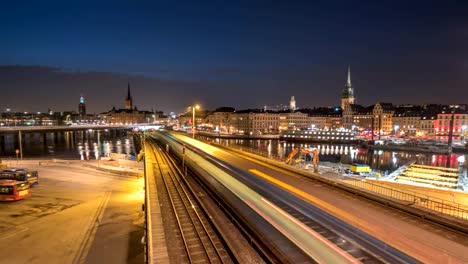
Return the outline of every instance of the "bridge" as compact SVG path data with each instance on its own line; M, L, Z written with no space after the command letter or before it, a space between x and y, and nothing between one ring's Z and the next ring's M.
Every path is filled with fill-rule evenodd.
M146 242L148 263L190 263L194 262L239 263L457 263L468 262L468 209L462 205L412 193L396 188L356 178L344 178L330 172L319 174L292 167L281 161L243 150L234 146L228 147L200 141L181 134L164 132L142 134L145 152L146 190L145 207L147 230Z
M70 131L76 131L93 129L94 130L117 129L131 129L140 126L145 126L143 125L73 125L69 126L4 126L0 127L0 134L17 134L20 132L24 133L41 132L49 132Z

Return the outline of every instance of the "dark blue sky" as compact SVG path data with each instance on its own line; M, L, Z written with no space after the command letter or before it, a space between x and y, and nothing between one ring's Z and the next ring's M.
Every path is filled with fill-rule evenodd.
M295 95L298 105L307 107L337 105L345 81L347 64L351 64L353 85L359 103L367 105L379 101L398 103L468 103L468 5L447 1L349 1L227 1L101 1L74 1L73 5L66 1L9 1L0 5L0 87L3 94L0 99L0 110L8 107L19 111L72 110L76 108L80 94L84 94L89 110L98 112L123 105L127 80L131 82L135 103L139 108L178 111L197 101L205 107L232 106L238 108L256 107L286 103L291 95Z

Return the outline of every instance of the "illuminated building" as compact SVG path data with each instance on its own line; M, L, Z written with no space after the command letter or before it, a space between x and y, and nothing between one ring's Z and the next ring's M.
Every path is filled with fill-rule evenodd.
M306 113L298 112L280 112L279 115L279 131L291 129L297 130L298 129L305 129L311 126L309 121L310 121L307 114Z
M206 125L210 126L214 131L226 133L230 133L229 129L230 125L230 116L234 113L235 109L231 107L221 107L219 108L218 108L207 116L205 121Z
M290 100L290 104L289 109L291 111L293 111L297 109L296 106L296 101L294 96L291 96Z
M86 114L86 105L84 99L83 95L82 97L81 95L78 107L78 114L81 116L85 116Z
M125 102L125 109L117 109L114 107L109 111L100 114L102 121L108 124L119 124L126 125L142 123L151 123L155 122L155 116L154 118L155 113L148 111L139 111L135 105L133 108L133 102L132 97L130 93L130 86L128 83L127 96Z
M392 122L394 111L394 106L390 103L381 103L377 102L374 106L372 113L374 118L373 119L374 131L375 131L380 134L388 134L392 132L393 128L393 122Z
M452 110L449 109L437 114L437 120L435 123L435 128L436 134L441 135L448 135L450 130L450 122L453 114L453 135L459 136L466 135L467 131L468 123L468 111L457 108L455 108Z
M230 126L229 130L231 133L249 135L276 134L279 132L279 114L271 112L265 112L258 110L253 110L249 109L247 110L243 110L230 114Z

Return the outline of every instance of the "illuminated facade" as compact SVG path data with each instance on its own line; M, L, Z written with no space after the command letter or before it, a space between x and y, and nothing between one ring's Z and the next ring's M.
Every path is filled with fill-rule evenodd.
M308 117L308 119L309 127L319 129L326 129L324 130L333 129L337 129L343 127L342 120L341 116L337 115L327 114L319 115L312 115Z
M214 131L225 133L230 133L229 128L230 130L230 126L231 116L234 113L235 109L231 107L221 107L212 112L208 115L207 116L204 122L207 126L211 127Z
M388 103L376 103L373 109L373 117L374 131L375 131L380 134L388 134L392 132L393 128L393 120L394 108L392 104Z
M136 106L133 108L133 102L132 97L130 93L130 85L128 85L127 95L125 101L125 109L117 109L114 107L109 111L100 114L101 119L104 123L111 124L127 125L143 123L153 123L155 120L155 116L154 118L155 113L148 111L139 111Z
M86 106L85 101L83 96L81 96L80 99L78 107L78 114L81 116L85 116L86 114Z
M249 135L275 134L279 133L279 125L280 121L278 113L264 112L257 112L250 110L235 112L230 115L230 126L229 130L231 133Z
M287 113L279 113L279 130L281 131L291 129L305 129L309 127L310 127L310 121L307 114L306 113L296 112L291 112Z
M468 127L468 114L461 111L457 111L454 113L447 112L443 111L445 112L438 113L436 122L435 123L435 130L436 134L443 135L448 135L450 130L450 121L453 114L453 135L461 135L466 136Z
M293 111L297 109L296 106L296 101L294 96L291 96L290 100L290 104L289 109L291 111Z

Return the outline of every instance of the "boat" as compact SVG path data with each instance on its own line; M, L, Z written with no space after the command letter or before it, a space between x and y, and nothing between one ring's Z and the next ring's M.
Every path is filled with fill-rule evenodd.
M350 131L346 130L321 130L317 129L315 130L285 130L280 133L280 140L291 141L298 141L319 142L323 142L344 143L355 143L355 138L354 134Z

